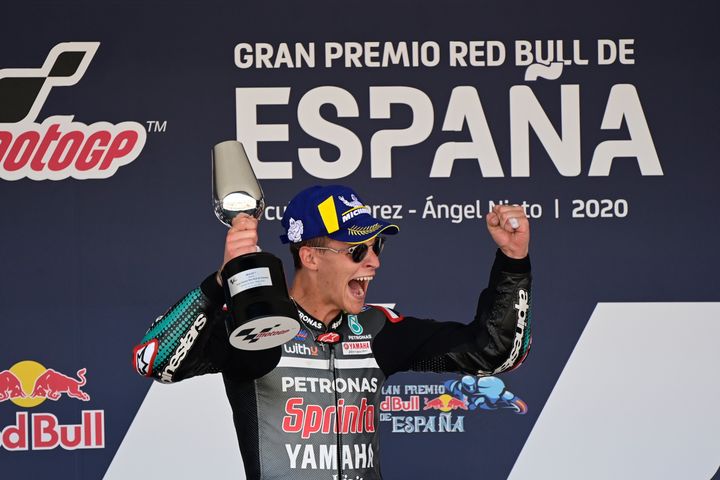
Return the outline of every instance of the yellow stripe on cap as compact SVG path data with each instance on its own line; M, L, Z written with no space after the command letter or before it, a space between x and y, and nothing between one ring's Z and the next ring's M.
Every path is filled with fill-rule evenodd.
M328 234L338 231L339 229L338 217L334 201L332 195L318 205L318 209Z

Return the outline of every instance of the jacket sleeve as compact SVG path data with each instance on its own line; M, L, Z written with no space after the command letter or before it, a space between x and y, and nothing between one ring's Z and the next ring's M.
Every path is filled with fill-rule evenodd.
M530 297L531 279L529 258L517 260L507 257L498 250L491 273L488 287L480 293L475 318L471 323L445 322L409 317L390 318L373 343L373 350L380 366L386 375L407 370L441 372L458 372L483 376L492 375L515 368L525 359L531 345L530 310Z
M220 371L228 353L229 344L226 339L222 307L224 303L224 293L215 281L215 273L202 282L201 286L189 292L165 313L154 321L138 346L133 349L134 358L133 362L138 373L165 383L176 382L193 376Z

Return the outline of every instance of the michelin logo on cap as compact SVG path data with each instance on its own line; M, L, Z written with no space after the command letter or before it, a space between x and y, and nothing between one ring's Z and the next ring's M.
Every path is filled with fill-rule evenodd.
M302 220L295 220L291 217L289 221L289 226L287 234L288 239L293 243L302 241L303 225Z

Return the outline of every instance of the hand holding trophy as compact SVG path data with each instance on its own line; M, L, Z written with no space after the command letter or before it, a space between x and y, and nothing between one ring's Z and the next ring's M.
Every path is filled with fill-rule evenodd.
M266 251L238 256L226 263L221 274L229 314L226 321L230 344L241 350L259 350L272 348L283 344L295 337L300 328L297 309L289 296L281 260ZM213 203L215 214L224 225L231 226L234 217L242 213L261 219L265 205L263 194L242 144L236 141L225 141L214 146L212 150L213 184Z

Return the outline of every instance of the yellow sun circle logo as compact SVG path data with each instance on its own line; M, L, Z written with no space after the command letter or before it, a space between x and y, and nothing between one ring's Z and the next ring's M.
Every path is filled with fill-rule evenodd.
M9 368L9 371L13 373L21 383L22 389L25 396L10 398L13 403L19 406L28 408L37 406L46 400L45 396L33 398L31 397L36 380L47 370L45 366L35 361L28 360L18 362Z
M452 411L454 409L453 408L449 406L450 401L453 397L447 394L443 394L438 397L438 398L442 400L444 406L439 409L444 412Z

